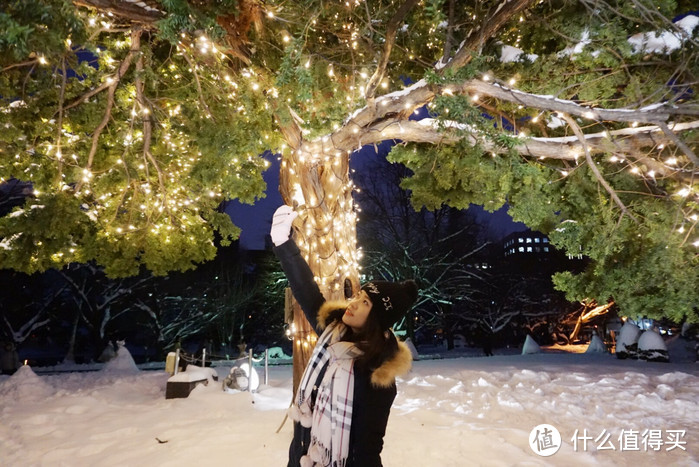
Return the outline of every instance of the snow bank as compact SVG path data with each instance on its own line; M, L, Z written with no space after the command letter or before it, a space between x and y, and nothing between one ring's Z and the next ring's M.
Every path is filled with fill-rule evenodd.
M699 367L694 363L653 365L637 360L620 360L608 354L547 353L545 348L538 354L414 361L412 372L397 381L398 392L387 426L382 458L385 467L422 465L446 467L479 466L586 466L617 467L698 466L699 456ZM285 465L293 427L289 420L280 428L292 396L292 366L270 366L270 381L256 392L225 393L219 384L200 385L186 399L164 399L168 374L163 371L143 371L135 375L92 371L39 376L44 385L56 389L52 397L24 401L11 400L0 394L0 462L4 467L69 465L108 467L120 465L177 467L192 465L199 467L241 466L274 467ZM559 430L562 444L558 452L549 458L539 457L528 443L531 431L544 422ZM643 431L656 430L662 436L657 451L643 444ZM576 435L592 436L585 447L572 441ZM6 388L12 377L0 376L0 388ZM636 439L639 450L622 449ZM229 368L216 367L220 378L228 374ZM685 443L673 448L668 436Z
M29 365L23 365L8 379L0 385L0 392L3 402L25 402L40 401L54 394L54 389L35 373Z

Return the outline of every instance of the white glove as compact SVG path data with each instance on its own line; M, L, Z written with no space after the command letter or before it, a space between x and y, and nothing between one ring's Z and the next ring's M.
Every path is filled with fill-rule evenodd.
M289 240L292 223L298 215L298 213L294 211L292 207L285 205L281 205L275 212L272 221L272 225L270 233L272 241L277 247Z

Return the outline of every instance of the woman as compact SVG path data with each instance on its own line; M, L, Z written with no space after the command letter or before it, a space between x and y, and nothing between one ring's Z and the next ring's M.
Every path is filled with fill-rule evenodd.
M407 346L397 340L389 327L407 313L417 297L417 287L413 281L398 283L379 281L369 282L346 303L326 302L296 244L289 239L292 222L297 215L289 206L282 206L275 212L271 233L275 252L289 281L291 288L307 319L320 335L296 393L289 414L294 421L294 436L289 449L289 466L373 467L381 465L380 455L391 405L396 395L395 377L407 373L411 368L412 355Z

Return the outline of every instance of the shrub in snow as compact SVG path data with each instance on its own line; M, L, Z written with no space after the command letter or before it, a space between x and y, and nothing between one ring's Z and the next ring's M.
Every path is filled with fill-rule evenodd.
M618 359L634 358L638 358L637 344L641 333L640 328L636 325L627 320L620 330L616 346L616 355Z
M98 362L105 363L111 360L116 357L116 352L114 348L114 345L112 341L110 341L98 358Z
M522 351L522 355L529 354L534 354L542 352L539 345L528 333L525 340Z
M669 357L666 345L659 333L654 330L646 330L640 337L638 341L638 350L639 358L649 361L658 362L669 362Z
M128 373L136 373L140 371L136 365L134 360L127 348L125 346L125 341L117 341L118 346L115 357L107 362L104 366L102 371Z
M593 334L589 345L585 352L586 353L606 353L607 351L605 344L602 340L597 334Z

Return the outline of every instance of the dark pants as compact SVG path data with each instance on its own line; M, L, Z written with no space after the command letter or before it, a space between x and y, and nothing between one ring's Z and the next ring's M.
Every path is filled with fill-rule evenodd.
M289 449L289 456L288 467L300 467L300 458L307 453L308 447L310 443L310 428L305 428L298 422L294 422L294 434Z

